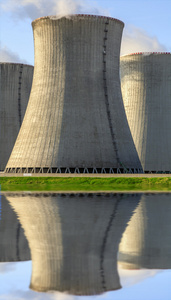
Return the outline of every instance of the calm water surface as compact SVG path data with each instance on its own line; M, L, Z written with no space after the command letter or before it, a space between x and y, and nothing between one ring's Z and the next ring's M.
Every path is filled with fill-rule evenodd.
M171 300L171 194L114 194L96 193L82 194L32 193L24 192L22 193L6 193L1 195L0 206L0 299L4 300L9 299L65 299L96 298L103 299L130 300L148 299L161 300Z

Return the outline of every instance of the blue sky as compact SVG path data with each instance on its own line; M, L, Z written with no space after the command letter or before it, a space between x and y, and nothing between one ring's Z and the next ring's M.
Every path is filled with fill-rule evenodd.
M152 300L171 300L170 288L171 274L171 270L146 270L148 269L131 271L127 270L120 270L120 274L121 284L124 288L113 292L108 292L98 296L94 296L84 297L68 295L64 293L55 292L51 293L40 293L30 290L29 287L31 275L31 262L27 262L7 263L0 263L0 300L27 300L25 299L34 300L101 300L145 300L143 299Z
M0 0L0 38L1 42L0 57L1 61L21 62L25 63L34 64L34 50L32 29L31 25L31 21L39 17L49 15L75 13L84 13L106 15L122 20L125 24L123 35L121 54L126 54L134 52L153 51L151 52L158 51L170 52L171 46L170 30L171 28L171 0L100 0L96 1L80 0Z

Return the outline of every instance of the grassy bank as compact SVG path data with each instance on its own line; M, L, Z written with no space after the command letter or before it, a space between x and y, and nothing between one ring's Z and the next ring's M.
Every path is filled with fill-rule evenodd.
M0 180L1 190L4 191L138 191L153 191L157 190L164 191L171 191L171 177L159 178L161 177L155 178L80 178L76 177L72 178L67 178L37 177L1 177Z

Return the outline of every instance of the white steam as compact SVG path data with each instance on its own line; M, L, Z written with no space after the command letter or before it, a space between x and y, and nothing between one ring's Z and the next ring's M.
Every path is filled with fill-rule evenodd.
M6 47L1 47L0 50L0 62L5 62L9 63L7 62L16 63L23 63L27 64L29 63L25 60L21 59L19 55L16 53L10 50Z
M121 55L124 55L132 53L141 52L166 52L167 50L165 46L161 44L155 36L150 36L148 33L141 29L133 26L128 26L128 27L124 29L121 47Z
M0 8L6 11L10 11L12 16L17 19L20 18L20 19L29 18L33 20L40 17L52 15L55 15L59 17L65 16L73 14L86 14L105 15L109 16L109 12L99 7L97 2L88 0L1 0Z
M28 18L34 20L37 18L45 16L55 16L55 18L59 18L63 16L68 16L72 14L87 14L104 15L108 16L110 15L108 11L104 11L104 9L98 7L98 2L89 0L0 0L0 9L11 13L11 17L17 20ZM124 28L122 41L121 48L121 55L124 55L137 52L166 52L167 50L165 46L161 44L155 36L151 36L145 31L132 25L129 25ZM4 48L0 52L0 57L1 61L12 62L22 62L19 56L8 49ZM27 63L24 60L23 63Z
M118 270L122 287L129 287L143 281L148 278L153 277L162 272L162 270L152 269L141 269L133 270L121 269L123 268L119 266Z

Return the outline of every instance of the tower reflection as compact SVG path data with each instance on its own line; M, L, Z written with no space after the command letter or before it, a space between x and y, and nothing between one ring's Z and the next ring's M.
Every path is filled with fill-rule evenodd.
M129 269L137 269L141 268L154 269L171 269L171 194L162 194L144 194L141 199L135 211L135 214L133 215L123 236L121 242L119 249L119 264L122 268Z
M4 195L1 195L1 205L0 226L0 262L12 262L30 260L30 251L26 237L19 221L15 213L9 204Z
M8 195L7 198L13 208L16 212L23 227L30 246L32 261L32 275L30 288L37 291L47 291L52 290L65 291L71 294L80 295L93 295L102 293L106 291L120 289L121 287L117 267L117 259L118 247L123 233L139 201L140 195L115 194L38 194L20 194Z

